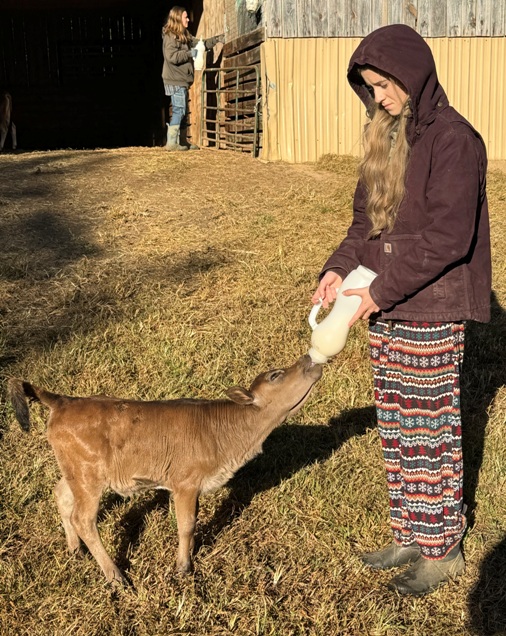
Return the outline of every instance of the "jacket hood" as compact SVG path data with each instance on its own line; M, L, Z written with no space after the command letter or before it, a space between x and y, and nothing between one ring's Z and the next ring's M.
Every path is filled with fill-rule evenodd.
M408 92L411 102L415 127L426 125L434 120L437 110L448 105L448 99L438 80L434 59L431 50L423 38L411 27L399 24L379 28L364 38L351 57L348 68L348 82L369 110L374 102L358 70L359 66L370 65L382 72L399 80Z

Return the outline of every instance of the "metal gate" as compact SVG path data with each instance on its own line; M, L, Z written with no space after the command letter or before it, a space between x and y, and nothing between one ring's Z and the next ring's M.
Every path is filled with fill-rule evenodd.
M257 158L259 152L261 132L261 96L260 73L259 65L231 66L224 68L213 68L205 69L202 74L200 145L251 153Z

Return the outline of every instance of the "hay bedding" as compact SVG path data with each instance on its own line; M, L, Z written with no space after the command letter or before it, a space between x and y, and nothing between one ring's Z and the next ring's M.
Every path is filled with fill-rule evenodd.
M253 302L252 288L286 294L290 286L291 264L298 263L310 282L303 294L309 294L319 268L328 251L328 236L316 256L316 237L322 231L321 218L336 205L326 202L322 213L319 208L336 186L329 172L318 172L315 180L309 168L263 163L236 153L205 151L171 155L159 149L125 149L121 150L67 151L2 156L2 174L5 185L0 202L2 216L0 221L4 247L0 255L0 298L8 358L26 355L27 349L48 345L76 330L92 330L103 319L129 315L134 297L139 312L155 301L158 309L169 308L175 294L201 301L199 321L215 318L219 299L226 304L228 296L243 295L246 304ZM264 262L279 267L281 258L290 262L284 283L266 269ZM302 311L308 310L308 296L299 299ZM201 282L207 277L211 286L205 291ZM234 312L224 319L235 322ZM220 277L213 277L212 270L220 270Z

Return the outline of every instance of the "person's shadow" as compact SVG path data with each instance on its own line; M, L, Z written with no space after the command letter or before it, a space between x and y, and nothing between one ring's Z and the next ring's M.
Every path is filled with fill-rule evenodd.
M469 507L467 512L469 527L473 527L475 521L476 495L480 470L483 459L485 434L489 416L489 409L499 389L506 385L506 312L499 304L494 293L492 299L492 318L489 324L483 325L471 323L466 333L465 357L462 381L463 405L464 485L464 499ZM504 539L486 556L480 567L480 576L469 597L469 610L472 632L480 636L493 636L506 635L506 539Z
M470 595L469 602L472 633L478 636L506 636L506 539L502 539L486 556L481 566L479 578Z

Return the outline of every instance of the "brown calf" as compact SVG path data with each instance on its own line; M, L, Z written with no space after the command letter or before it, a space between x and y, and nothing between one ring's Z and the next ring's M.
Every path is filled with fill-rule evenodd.
M177 566L179 572L185 573L190 570L199 495L212 491L225 484L236 471L261 451L263 443L272 430L302 407L322 373L322 366L313 364L308 356L303 356L292 367L263 372L253 382L249 390L241 387L231 387L227 392L229 400L212 401L184 399L146 402L99 396L82 398L57 395L22 380L9 380L9 394L22 429L29 430L29 414L27 398L40 401L51 409L47 427L47 434L63 476L54 490L70 550L74 552L80 550L80 539L84 542L102 569L108 581L124 582L124 578L103 547L96 524L100 498L104 489L110 488L125 497L139 490L158 488L170 490L174 500L179 539Z
M17 144L16 126L12 121L12 98L9 92L0 93L0 152L3 150L6 138L10 129L12 140L12 147L15 151Z

